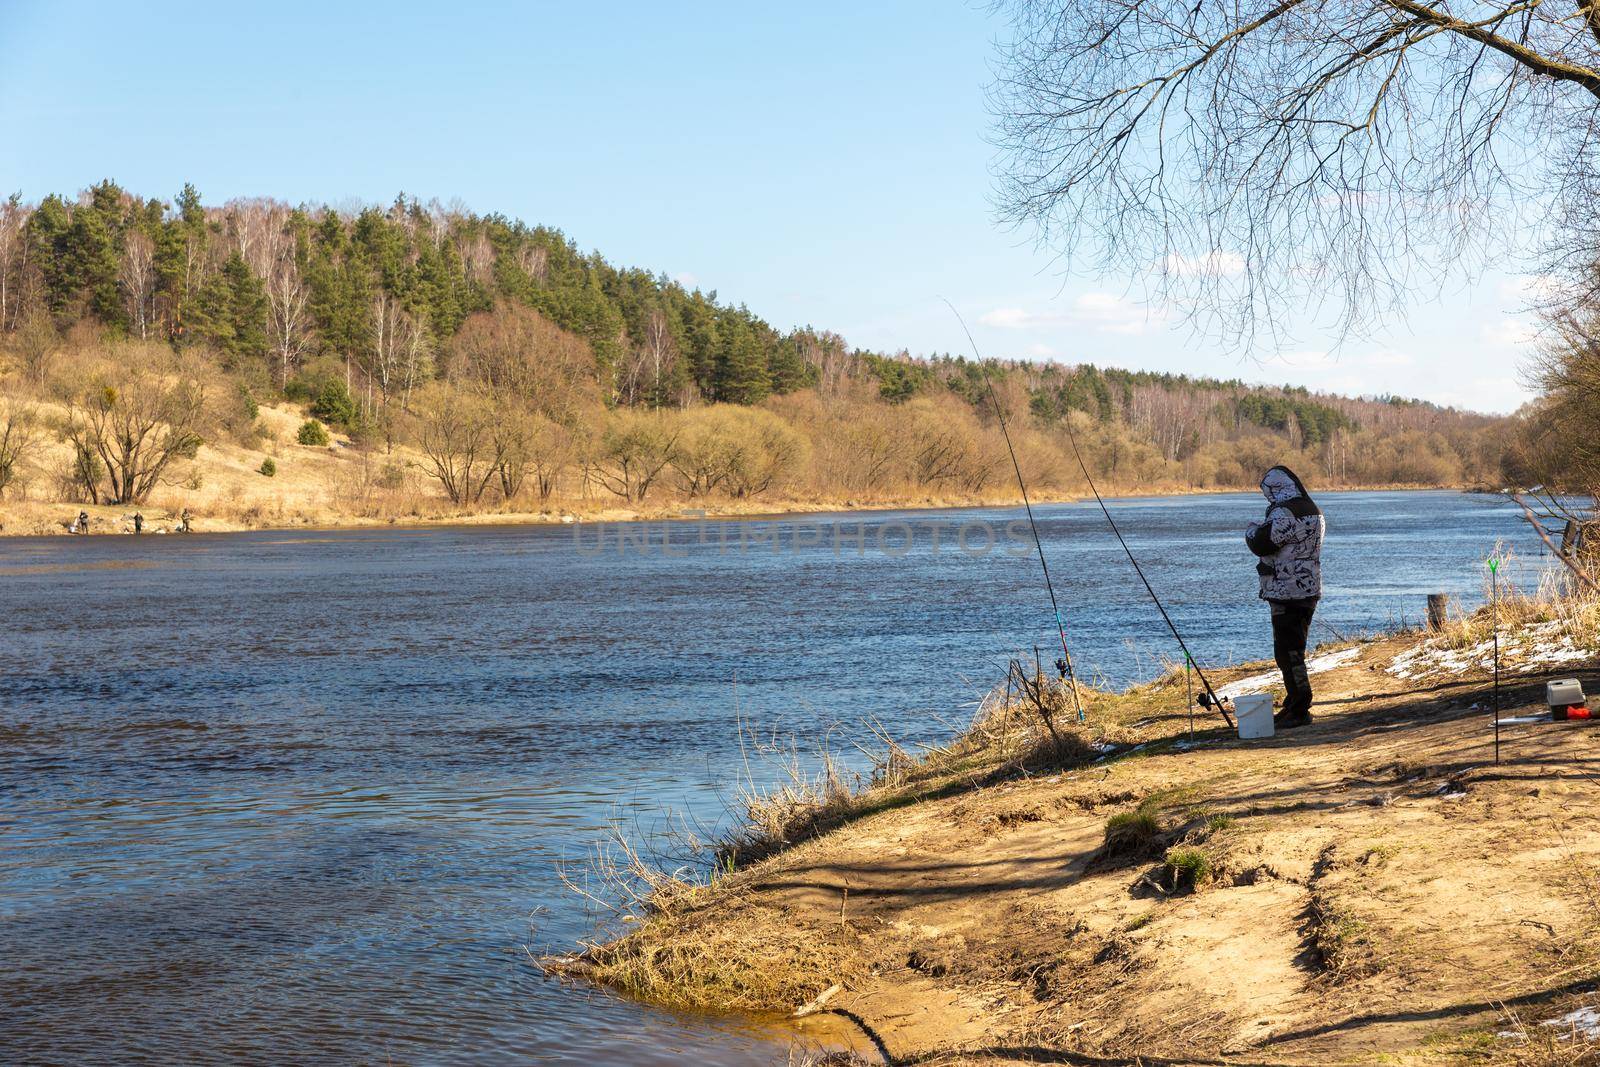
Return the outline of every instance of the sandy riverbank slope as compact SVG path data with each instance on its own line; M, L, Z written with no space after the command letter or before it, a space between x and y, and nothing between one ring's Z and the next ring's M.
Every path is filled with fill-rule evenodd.
M1117 698L1111 735L1134 750L1073 770L1027 774L986 772L978 759L906 797L642 917L637 933L590 954L604 978L676 1002L785 1012L837 982L830 1006L856 1018L867 1060L903 1063L1086 1062L1085 1057L1288 1063L1451 1061L1526 1053L1522 1029L1565 1056L1595 1016L1600 935L1600 726L1567 724L1506 729L1497 765L1487 713L1486 645L1405 635L1356 646L1320 661L1316 725L1246 743L1215 729L1186 744L1183 676ZM1594 693L1600 660L1546 626L1509 642L1508 708L1540 711L1546 677L1579 675ZM1107 849L1108 819L1141 810L1153 816L1155 838ZM1213 871L1193 890L1163 861L1172 847L1196 850ZM844 1015L822 1017L833 1034Z

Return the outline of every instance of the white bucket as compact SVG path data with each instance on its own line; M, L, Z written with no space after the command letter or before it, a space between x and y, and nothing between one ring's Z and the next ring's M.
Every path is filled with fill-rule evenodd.
M1269 694L1252 694L1239 696L1234 699L1234 708L1238 734L1241 739L1256 739L1272 737L1274 733L1273 712L1273 696Z

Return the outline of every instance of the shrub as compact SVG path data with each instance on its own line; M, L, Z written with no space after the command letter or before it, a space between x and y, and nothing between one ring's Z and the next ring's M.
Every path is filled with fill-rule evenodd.
M310 409L310 414L316 418L330 424L350 426L357 421L357 411L355 403L344 383L336 379L330 379L324 383Z
M405 483L405 469L403 465L392 460L386 463L375 480L375 484L381 489L394 490L402 488Z
M277 471L276 462L270 457L264 458L259 468L259 473L267 477L274 477Z
M318 447L327 447L332 441L325 426L315 419L307 419L298 430L297 439L300 444Z

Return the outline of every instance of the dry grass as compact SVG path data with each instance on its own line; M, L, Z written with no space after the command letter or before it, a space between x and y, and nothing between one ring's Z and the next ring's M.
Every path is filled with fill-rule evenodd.
M847 971L848 948L798 933L777 922L766 924L695 924L691 936L682 936L689 928L682 913L665 910L622 939L588 947L574 972L627 994L668 1006L704 1010L768 1013L791 1011L815 997L825 985L805 976L829 976Z
M1096 715L1099 726L1079 725L1068 711L1068 698L1064 685L1046 680L1041 690L1050 714L1042 714L1037 702L1011 686L999 686L982 701L971 725L945 746L930 746L914 754L898 744L879 722L866 724L876 748L856 746L870 768L862 775L845 771L834 754L825 750L806 761L794 746L760 742L747 734L741 736L748 774L737 798L741 823L716 848L720 864L732 868L758 861L856 819L934 796L994 783L1005 778L1081 766L1103 756L1118 728ZM757 787L747 768L752 754L777 767L777 786ZM1087 705L1097 712L1110 711L1115 696L1079 686Z
M1503 636L1508 632L1544 624L1554 624L1549 635L1557 639L1570 639L1579 648L1600 648L1600 599L1579 589L1567 571L1560 567L1542 567L1530 581L1522 578L1523 562L1512 552L1499 545L1486 561L1483 594L1486 605L1470 613L1454 612L1433 639L1439 647L1458 650L1473 647L1491 639L1497 618ZM1499 564L1498 608L1489 602L1493 595L1492 582L1487 566L1491 559Z
M670 871L638 854L619 827L585 862L565 865L559 870L565 885L611 919L577 955L541 959L537 962L550 973L596 982L641 999L684 1009L766 1013L790 1011L820 993L807 976L841 973L849 953L842 942L787 931L781 922L702 924L697 915L713 898L724 908L743 905L745 898L727 883L725 867L705 870L689 866Z

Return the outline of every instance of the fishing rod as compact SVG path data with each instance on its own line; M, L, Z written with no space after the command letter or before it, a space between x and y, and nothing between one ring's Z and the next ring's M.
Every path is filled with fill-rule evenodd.
M1212 707L1220 713L1231 729L1235 726L1234 721L1199 665L1194 659L1185 641L1160 600L1127 543L1099 492L1079 449L1075 434L1071 428L1070 410L1063 422L1077 462L1105 518L1162 617L1205 690L1200 699L1202 706Z
M1058 630L1062 656L1057 666L1062 676L1068 683L1079 723L1086 721L1076 681L1061 614L1021 469L991 377L983 366L983 361L972 335L960 313L948 299L941 298L954 314L964 331L979 365L1007 445L1032 532Z

